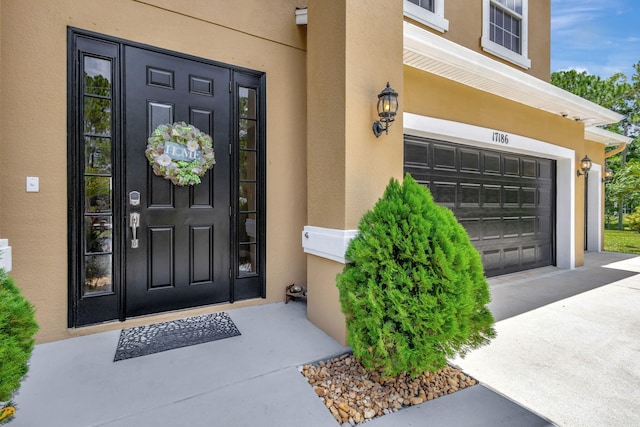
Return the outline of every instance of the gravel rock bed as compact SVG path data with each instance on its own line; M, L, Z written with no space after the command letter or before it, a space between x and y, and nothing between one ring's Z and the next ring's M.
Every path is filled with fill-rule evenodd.
M382 416L408 406L416 405L476 384L476 380L464 374L461 370L448 366L435 373L426 373L413 379L405 374L394 378L382 378L378 372L369 372L349 353L328 361L322 361L317 364L303 366L301 372L339 424L347 426L358 424L378 416Z

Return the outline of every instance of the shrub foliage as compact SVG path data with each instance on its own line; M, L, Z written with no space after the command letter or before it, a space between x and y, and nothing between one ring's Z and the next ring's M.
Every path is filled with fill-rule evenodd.
M627 219L629 223L630 230L638 232L640 232L640 206L637 206L633 214L628 215Z
M407 372L413 376L443 368L449 358L486 344L495 334L492 315L486 306L490 300L489 291L479 254L471 244L468 235L449 210L435 204L429 191L407 174L402 184L392 178L382 198L362 218L359 225L359 235L351 241L345 256L351 261L337 278L342 309L346 316L349 343L355 355L367 369L379 369L388 377Z
M27 363L31 355L34 345L34 336L38 329L33 306L23 297L20 291L4 270L0 269L0 403L10 401L20 385L21 381L28 371Z

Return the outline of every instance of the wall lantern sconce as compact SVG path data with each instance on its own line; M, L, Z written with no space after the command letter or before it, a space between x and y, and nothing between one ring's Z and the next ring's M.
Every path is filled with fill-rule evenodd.
M589 157L585 155L585 156L581 161L580 166L580 170L577 171L577 176L579 177L583 175L587 176L592 166L592 162L589 158Z
M391 88L388 81L385 88L378 95L377 110L380 120L373 123L372 129L376 137L379 137L384 130L388 135L388 129L394 120L398 109L398 93Z
M606 182L610 181L613 175L613 172L607 165L606 168L603 174L602 181L603 183Z

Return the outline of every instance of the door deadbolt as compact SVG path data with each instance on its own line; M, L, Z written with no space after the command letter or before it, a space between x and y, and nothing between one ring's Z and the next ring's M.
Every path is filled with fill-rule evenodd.
M140 204L140 192L136 191L131 191L129 194L129 204L132 206L139 206Z

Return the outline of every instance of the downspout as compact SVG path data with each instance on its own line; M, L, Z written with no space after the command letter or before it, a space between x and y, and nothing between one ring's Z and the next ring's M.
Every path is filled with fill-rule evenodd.
M627 145L625 142L620 142L622 143L618 143L616 148L605 153L604 159L605 158L606 159L612 156L621 152L625 149Z

